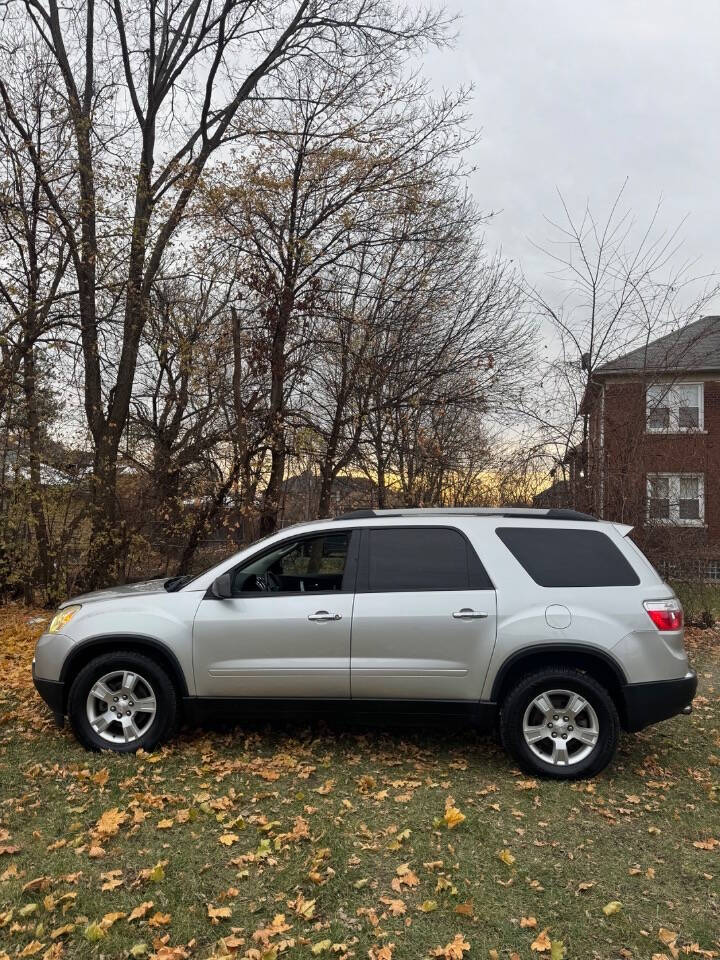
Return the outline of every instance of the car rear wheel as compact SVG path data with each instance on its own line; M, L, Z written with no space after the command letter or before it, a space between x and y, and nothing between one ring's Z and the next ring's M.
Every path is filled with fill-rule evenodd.
M70 688L68 710L73 730L78 740L88 749L122 752L134 752L141 748L151 750L172 735L175 728L178 711L177 695L171 680L165 671L151 658L133 651L101 654L88 663L78 674Z
M575 779L594 776L610 762L617 748L620 724L616 707L608 691L590 676L578 670L559 666L547 668L524 677L506 696L501 706L500 730L503 742L522 768L530 772L554 779Z

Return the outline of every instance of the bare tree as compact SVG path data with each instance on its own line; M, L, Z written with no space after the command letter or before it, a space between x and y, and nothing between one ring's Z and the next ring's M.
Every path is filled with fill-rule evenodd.
M28 492L28 513L36 550L29 552L23 544L23 553L34 556L37 565L27 574L46 592L53 578L53 553L43 492L42 475L46 457L47 424L52 418L52 404L44 375L46 345L56 328L68 320L63 308L71 293L64 282L68 264L67 245L42 188L37 169L28 156L28 145L4 116L0 118L0 162L3 174L0 190L0 306L0 423L6 413L5 428L11 427L14 416L27 441L16 448L17 462ZM34 150L43 154L47 170L55 176L59 193L68 185L63 173L67 158L66 131L54 86L56 71L36 43L23 50L12 66L6 56L0 59L3 72L17 70L22 98L19 106L23 124Z
M399 49L441 37L441 15L398 12L383 0L300 0L277 3L252 0L189 0L169 6L156 0L142 6L117 0L101 6L90 0L66 9L55 0L12 0L3 16L8 45L19 50L34 35L43 41L59 73L74 142L77 206L69 213L41 151L37 150L23 117L16 90L6 78L0 78L0 95L9 121L26 144L43 192L62 227L77 282L84 376L84 407L95 453L91 489L92 548L87 567L91 583L105 578L117 557L116 473L119 444L127 422L142 332L149 316L152 285L210 158L230 139L241 133L237 120L249 99L262 96L266 80L295 61L316 59L337 51L349 61L369 48L381 63ZM111 358L105 352L104 317L100 308L98 271L110 259L116 263L112 321L116 342ZM129 211L123 235L105 218L110 207ZM122 259L106 246L123 247Z
M324 59L322 70L302 64L284 75L275 88L276 101L257 115L257 150L223 169L207 191L209 212L224 228L223 237L240 249L249 297L246 310L253 305L267 336L269 402L267 412L268 473L261 506L261 531L273 530L277 521L287 456L289 381L300 374L302 364L314 365L318 357L305 354L306 343L323 335L317 324L324 311L325 283L330 273L357 249L380 249L386 240L383 224L434 176L449 176L441 167L473 139L462 132L464 94L443 97L438 103L430 103L424 84L414 76L401 77L400 63L380 63L368 48L349 65L341 51Z
M539 368L539 382L529 386L520 408L537 427L551 461L554 477L568 485L568 463L579 456L575 467L585 481L582 507L600 512L601 506L588 476L599 451L590 450L590 395L595 388L595 370L632 349L647 349L650 342L701 317L718 289L713 277L697 277L692 271L692 265L679 259L681 250L680 227L667 232L659 226L660 206L642 228L624 205L625 184L601 219L588 206L576 217L560 195L563 218L560 222L549 221L554 232L551 244L539 248L554 266L552 280L561 287L556 304L535 288L528 293L551 338L550 357Z

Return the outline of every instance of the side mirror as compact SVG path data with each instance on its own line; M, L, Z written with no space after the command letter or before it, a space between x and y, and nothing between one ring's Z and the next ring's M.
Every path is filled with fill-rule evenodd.
M233 597L231 573L227 572L219 576L211 585L210 590L213 596L219 599L227 599Z

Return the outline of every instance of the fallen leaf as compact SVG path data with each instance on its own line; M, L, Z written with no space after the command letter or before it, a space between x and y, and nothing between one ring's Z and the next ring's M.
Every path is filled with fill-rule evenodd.
M453 940L444 947L438 947L430 951L432 956L441 957L445 960L462 960L464 953L470 950L470 944L464 938L462 934L456 934Z
M218 838L219 842L223 845L228 847L239 841L239 836L234 833L225 833Z
M403 864L396 869L396 875L391 882L391 887L397 892L401 892L403 886L410 887L414 887L418 885L420 881L416 874L410 869L408 864Z
M393 916L399 916L406 913L406 903L401 899L385 897L381 897L380 899L388 908L388 912Z
M332 941L330 939L326 939L318 942L311 947L311 953L314 955L318 955L329 950L332 945Z
M118 832L120 827L124 824L127 819L127 814L117 808L112 808L101 815L95 827L94 832L101 837L110 837L115 836Z
M123 919L128 915L124 912L112 912L104 915L100 922L100 926L105 930L110 929L118 920Z
M220 907L212 907L209 903L207 906L207 913L208 917L213 923L217 923L222 919L228 919L232 917L232 909L226 906Z
M516 859L509 849L501 849L497 854L499 859L504 863L509 866L515 863Z
M620 912L622 908L622 902L615 900L608 903L602 908L603 912L606 916L610 916L616 914Z
M157 912L147 921L150 926L166 926L170 924L171 920L171 915Z
M449 829L453 829L466 820L465 815L458 809L454 806L446 808L443 819L448 828Z
M540 932L536 938L531 944L531 950L538 952L549 952L551 948L551 941L547 933L547 928L546 928Z
M106 932L98 923L92 923L85 928L84 937L90 942L96 942L102 939L106 936Z
M143 919L154 905L153 901L147 901L142 903L131 911L128 917L128 922L131 922L137 919Z

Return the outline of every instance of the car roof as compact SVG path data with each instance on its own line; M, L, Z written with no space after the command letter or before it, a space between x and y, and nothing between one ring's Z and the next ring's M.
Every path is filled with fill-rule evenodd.
M425 516L474 516L503 517L517 519L578 521L585 522L598 522L596 518L590 515L573 509L551 508L499 507L495 508L467 507L439 508L430 507L426 508L361 509L349 511L331 519L336 521L406 517L419 518Z

